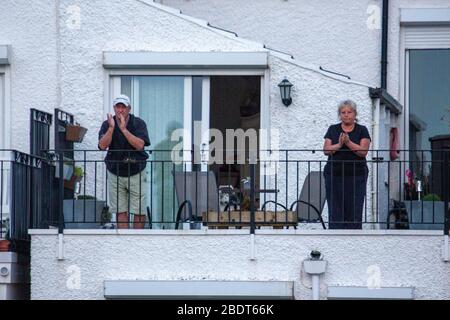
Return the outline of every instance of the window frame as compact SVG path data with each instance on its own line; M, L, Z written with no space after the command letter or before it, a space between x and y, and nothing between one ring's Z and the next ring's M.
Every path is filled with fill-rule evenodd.
M186 79L193 76L203 76L208 80L204 80L202 98L203 103L209 104L209 90L207 96L205 90L209 87L209 76L260 76L260 99L261 103L260 124L260 129L268 130L270 127L269 100L270 92L270 74L268 69L176 69L172 70L164 69L119 69L104 69L104 80L105 78L103 114L113 112L112 103L114 94L119 93L121 87L120 80L120 76L185 76L185 81L185 86L192 88L192 81ZM261 145L270 146L270 134L264 137L260 136ZM184 119L190 121L191 115L188 108L185 108ZM189 136L189 139L185 139L185 144L183 148L190 149L191 141ZM185 90L185 101L189 98L192 90ZM209 111L203 110L202 119L206 117L209 118ZM186 96L186 91L189 91L189 97ZM261 141L263 137L267 141ZM190 124L188 128L191 131Z
M400 31L400 84L399 93L400 103L404 106L404 110L400 124L400 131L403 138L403 145L406 150L410 148L409 133L409 115L410 111L409 100L409 58L410 50L444 49L450 49L450 44L446 38L438 39L440 38L435 39L434 43L430 43L425 38L421 41L416 40L414 43L407 43L407 33L413 30L417 32L427 32L440 29L444 29L450 33L450 19L446 22L425 21L421 15L417 13L416 16L417 21L413 21L411 16L407 22L404 21L400 23L402 24ZM408 160L408 152L403 160ZM422 9L425 14L426 9Z
M10 79L10 72L8 66L0 66L0 79L1 77L0 86L0 110L1 114L6 116L0 117L0 149L10 149L11 145L11 112Z

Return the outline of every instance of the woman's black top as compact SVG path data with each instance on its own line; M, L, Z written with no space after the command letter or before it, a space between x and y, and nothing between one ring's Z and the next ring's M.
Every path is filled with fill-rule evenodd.
M368 170L365 157L361 157L351 150L344 144L340 149L333 154L328 156L328 160L324 170L325 174L342 175L362 175L367 174ZM349 139L358 145L363 138L371 139L368 130L365 126L356 123L354 128L350 133L348 131ZM345 131L342 128L341 123L338 123L329 127L324 137L326 139L330 139L333 145L338 143L340 134Z

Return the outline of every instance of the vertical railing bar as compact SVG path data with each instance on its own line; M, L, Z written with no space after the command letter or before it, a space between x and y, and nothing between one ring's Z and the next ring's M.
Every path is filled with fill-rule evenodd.
M175 209L176 203L175 199L176 195L176 186L175 179L176 171L176 167L174 162L172 162L172 173L173 171L172 180L172 217L174 222L176 223L176 216Z
M255 234L255 164L251 163L253 164L250 164L250 172L251 176L250 181L250 234Z
M58 201L59 205L59 211L58 209L59 214L58 233L62 235L64 228L64 217L63 208L64 188L64 182L63 169L64 161L63 152L60 151L59 154L59 197Z
M150 229L154 228L153 227L153 167L154 161L153 159L150 163L150 208L151 216Z
M83 223L86 223L86 177L83 180L83 191L84 195L83 200ZM86 165L87 165L86 160L86 150L83 150L83 171L84 169L83 175L86 176ZM94 206L94 218L95 216L95 212L96 208ZM75 188L75 182L74 185L74 192L76 191ZM74 167L75 169L75 166Z
M448 189L442 189L444 192L444 235L448 236L449 233L450 223L449 200L450 202L449 196L450 192ZM446 150L445 155L444 161L445 171L445 175L443 180L447 180L446 181L447 188L450 187L450 185L448 181L450 178L450 150Z
M209 212L209 183L210 185L209 176L209 163L207 163L206 176L206 209L206 216L208 216ZM210 159L209 156L208 159ZM220 184L220 181L219 182Z
M119 220L118 216L120 212L119 211L119 164L120 163L116 162L116 217L117 223L119 223L118 220ZM121 224L123 227L123 222ZM128 229L128 225L127 223L127 227Z
M420 165L420 173L421 189L423 191L422 196L420 200L421 204L421 218L423 224L424 222L424 203L423 198L425 193L424 190L424 182L423 160L423 150L421 150ZM418 194L420 195L420 192L422 192L418 190ZM433 224L434 222L434 215L433 217Z
M386 229L389 229L389 222L390 196L390 189L391 181L390 176L391 162L389 159L387 162L388 175L387 188L387 217L386 222L387 224ZM402 181L398 182L401 183L401 182Z
M220 197L219 190L218 187L216 192L217 194L217 223L219 223L220 219ZM216 166L216 175L220 181L220 171L219 166Z
M285 151L285 152L286 170L285 176L286 174L286 181L285 200L285 207L288 208L288 190L289 186L288 181L288 170L289 166L288 159L289 159L288 150ZM285 220L287 224L287 220L288 212L286 209L286 215ZM275 215L275 222L277 222L277 215Z
M128 151L127 171L128 171L127 178L127 185L128 189L127 196L127 212L128 228L130 228L135 229L136 227L134 222L136 214L137 213L133 212L133 221L131 221L131 194L131 164L130 160L131 156L130 151Z
M311 164L309 160L307 161L308 173L307 175L308 179L308 203L311 203L310 197L311 187L311 182L310 184L311 179L310 174L311 174L311 170L310 166ZM310 210L310 206L308 204L308 222L312 221L311 220ZM298 203L297 206L301 204L299 203ZM298 170L298 165L297 168Z
M231 185L231 166L229 163L227 166L227 184L230 185ZM228 204L228 221L230 224L231 220L231 210L230 201ZM228 196L229 200L231 199L231 195ZM219 177L219 183L220 181L220 175ZM241 223L241 220L239 220L239 223Z
M102 220L102 217L100 217L100 221L97 221L96 209L97 207L97 160L94 160L94 211L95 209L94 217L94 221L95 223L100 222L101 224ZM103 210L102 211L103 213Z
M164 213L164 188L164 163L165 162L161 161L161 165L162 171L161 175L162 191L162 196L161 203L162 201L161 218L161 222L163 223L165 222ZM163 224L163 229L165 229L165 227Z

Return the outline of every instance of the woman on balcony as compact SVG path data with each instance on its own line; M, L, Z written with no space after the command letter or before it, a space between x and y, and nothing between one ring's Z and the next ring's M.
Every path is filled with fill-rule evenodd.
M338 111L338 116L341 122L329 127L324 137L324 153L328 156L328 160L325 166L324 171L326 195L329 211L329 229L362 229L362 216L364 200L366 193L366 187L368 170L365 158L368 152L371 140L368 130L366 127L357 123L357 108L355 103L351 100L345 100L339 104Z

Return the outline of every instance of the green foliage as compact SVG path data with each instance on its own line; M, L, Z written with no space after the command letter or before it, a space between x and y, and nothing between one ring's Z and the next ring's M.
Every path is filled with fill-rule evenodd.
M83 168L79 166L75 166L74 171L74 176L79 177L83 177L84 174L83 169Z
M89 200L95 200L96 198L94 196L90 195L80 195L76 198L79 200L84 200L82 199Z
M436 194L429 194L423 197L423 201L441 201L440 197Z

